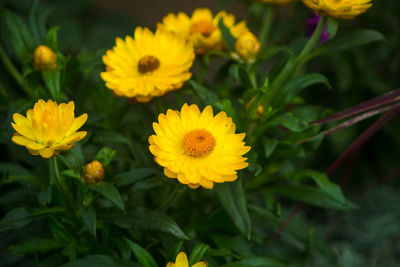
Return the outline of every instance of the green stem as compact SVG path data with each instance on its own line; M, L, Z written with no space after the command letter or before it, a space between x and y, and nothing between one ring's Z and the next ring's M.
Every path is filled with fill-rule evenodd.
M0 58L6 68L14 79L23 90L29 97L33 99L34 98L34 94L31 88L29 87L24 79L7 55L4 49L0 43Z
M58 167L57 158L56 156L52 156L54 157L50 158L50 162L52 174L53 181L61 195L63 199L65 204L70 211L72 211L71 209L72 207L70 199L68 196L67 191L67 189L60 176Z
M270 6L266 6L265 11L264 17L262 23L259 36L259 40L262 46L264 47L266 42L267 42L271 29L272 23L274 17L273 8Z
M294 60L292 59L288 61L283 69L280 73L274 80L270 87L268 92L266 95L264 103L266 106L270 106L273 102L273 98L274 98L276 94L282 87L299 69L307 60L307 57L312 50L317 44L319 41L321 33L324 27L326 21L325 17L321 17L321 18L313 34L306 44L303 49L300 53Z
M32 212L31 213L32 216L42 216L50 214L55 213L65 212L66 211L64 207L49 207L44 210L40 210Z

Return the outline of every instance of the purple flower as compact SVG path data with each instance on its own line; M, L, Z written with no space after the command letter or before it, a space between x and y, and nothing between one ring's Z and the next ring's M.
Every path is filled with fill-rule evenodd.
M311 37L315 30L321 18L319 15L318 15L313 11L312 10L309 16L306 20L305 23L306 35L307 37ZM323 30L321 33L320 38L320 42L322 43L326 42L329 38L330 37L327 31L327 24L325 23Z

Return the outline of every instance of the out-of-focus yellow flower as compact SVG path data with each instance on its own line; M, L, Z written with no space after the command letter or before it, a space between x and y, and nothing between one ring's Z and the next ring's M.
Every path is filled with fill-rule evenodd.
M95 160L90 163L86 164L83 169L84 177L85 182L89 184L99 183L99 182L103 181L105 174L105 172L103 166L98 160Z
M164 174L170 178L177 178L180 183L188 185L191 189L201 186L208 189L212 189L215 183L221 183L229 181L233 181L237 179L237 170L245 168L249 165L242 156L250 150L250 147L245 145L243 141L245 133L235 134L236 127L231 118L228 118L225 112L220 112L214 118L212 107L208 106L201 112L196 104L189 106L185 103L180 111L168 110L166 114L160 114L158 117L158 123L153 123L153 128L156 134L149 137L149 148L151 152L155 157L155 161L164 168Z
M167 267L189 267L189 264L187 256L184 252L180 252L177 256L175 262L176 263L170 262L167 265ZM207 266L206 262L199 262L195 264L190 267L205 267Z
M249 31L245 31L247 32L242 33L238 38L235 45L235 49L238 55L243 59L249 61L253 60L256 56L260 50L261 45L257 38Z
M103 57L103 61L106 66L106 71L101 73L102 79L106 82L106 86L112 90L115 95L133 98L140 102L146 102L150 100L154 97L163 95L172 90L181 88L184 81L188 80L191 76L189 70L192 65L195 56L192 44L183 38L178 36L163 29L159 29L153 34L149 29L145 28L137 27L134 34L134 39L130 36L126 36L125 41L120 38L116 38L116 45L112 50L108 50Z
M34 105L33 109L29 109L26 114L26 117L18 113L13 114L14 123L11 123L16 132L12 138L13 142L19 145L25 146L32 155L39 155L45 158L49 158L73 147L75 143L86 137L87 131L76 131L87 121L87 113L75 118L74 112L74 102L70 100L69 104L63 103L59 105L55 102L51 100L45 101L41 99Z
M303 0L304 4L313 10L319 15L324 16L328 16L341 19L353 19L354 17L366 12L366 10L372 6L371 0Z
M198 8L193 13L191 17L181 12L177 14L170 13L165 17L163 19L162 23L157 25L160 28L164 28L181 36L190 40L193 44L197 54L203 54L211 50L221 50L225 48L221 33L218 26L218 22L222 18L226 27L230 29L231 33L234 37L238 37L243 32L247 30L245 21L235 24L235 17L233 14L229 14L225 11L220 12L214 17L211 11L207 8Z
M33 63L35 68L41 70L55 70L57 67L57 57L55 53L52 49L47 46L43 45L39 45L35 50L33 54Z
M280 5L285 4L296 1L297 0L259 0L257 1L269 4L275 4Z

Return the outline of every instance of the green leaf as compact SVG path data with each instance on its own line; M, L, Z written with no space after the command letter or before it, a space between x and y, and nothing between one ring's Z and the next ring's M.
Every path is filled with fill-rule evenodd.
M89 232L90 233L95 237L96 237L96 210L92 207L84 208L86 207L80 206L80 211L82 218L83 221Z
M42 188L44 187L40 180L36 177L28 170L24 168L17 164L13 163L3 162L4 163L0 163L0 171L3 175L2 180L1 182L6 184L18 182L32 188L33 187Z
M58 51L58 44L57 33L60 27L58 26L52 26L48 31L46 35L45 42L45 44L51 48L56 51Z
M210 105L214 104L218 99L218 97L215 93L203 86L199 84L192 80L189 80L190 85L191 85L195 92L201 99L205 104Z
M5 217L0 220L0 232L7 230L16 228L20 228L28 224L32 221L32 217L31 215L25 207L22 207L11 210L5 215Z
M42 252L53 250L64 247L64 243L60 240L51 239L45 238L35 238L28 241L18 245L16 245L9 247L9 251L10 250L15 254L19 256L23 256L25 253L29 253Z
M190 255L189 260L189 264L190 266L195 264L196 263L204 260L204 256L210 247L208 245L204 244L199 244L195 246Z
M100 161L104 167L108 166L114 157L117 153L117 151L107 147L103 147L97 154L96 156L96 160Z
M157 265L155 261L149 253L143 248L139 245L126 238L123 238L128 244L136 258L139 263L144 267L157 267Z
M229 51L235 51L235 46L236 40L235 38L230 31L226 26L224 23L223 18L220 18L219 22L218 20L218 26L221 32L222 37Z
M125 267L129 266L134 267L140 267L140 265L133 262L132 262L128 265L129 264L124 264L121 262L110 257L111 256L101 255L91 255L84 258L74 260L66 264L62 265L62 267L111 267L109 266L118 267Z
M288 185L284 186L269 187L263 190L263 194L276 194L292 199L302 202L321 207L326 208L347 210L348 209L354 209L358 207L351 202L341 203L334 199L325 192L317 188L311 186L297 185Z
M39 204L43 206L46 206L50 204L52 200L52 187L51 185L48 187L43 191L38 194L37 197Z
M150 176L154 173L154 169L148 168L138 168L140 169L136 169L126 172L115 175L113 179L117 186L123 186L138 182L139 181L144 179Z
M225 265L222 266L225 267L242 267L244 266L249 267L281 267L288 266L273 258L265 257L248 257L240 261L229 263Z
M188 237L178 225L175 221L166 215L158 211L149 209L142 207L137 207L129 209L126 214L114 213L115 214L109 213L105 214L101 217L105 220L113 223L122 228L127 229L152 230L167 232L181 239L189 239Z
M305 121L304 121L299 118L294 116L292 113L288 112L281 115L277 116L269 122L270 126L274 126L281 125L294 132L300 132L304 131L309 128L309 124Z
M156 187L161 186L164 184L162 179L159 178L161 177L153 177L155 178L151 178L144 180L140 181L136 183L131 187L129 192L132 194L143 190L148 190L148 189Z
M53 99L60 101L62 98L61 93L60 80L61 74L61 70L62 69L58 68L56 70L46 71L42 71L43 80L44 80L46 86L49 91L52 98Z
M285 84L285 85L278 93L274 101L280 104L280 106L284 106L288 103L295 97L304 89L312 85L320 83L325 85L329 88L332 88L328 80L324 75L317 73L308 73L301 76L297 77Z
M182 252L182 247L185 241L181 240L175 244L168 252L166 259L166 262L175 262L176 257L181 250Z
M125 210L125 206L123 202L119 192L112 184L104 182L100 184L90 185L88 188L94 191L98 192L103 195L106 199L110 200L113 204L122 210Z
M264 146L265 155L268 159L271 156L277 146L279 142L277 139L270 138L266 137L262 137L263 146Z
M231 101L228 99L224 99L221 101L219 101L214 104L214 106L218 108L222 111L226 112L227 116L232 118L233 122L235 122L239 129L239 122L236 110L233 106Z
M109 131L105 131L97 130L96 133L96 137L94 141L97 142L106 143L104 142L116 143L120 143L132 146L132 144L131 140L120 134L116 132Z
M68 151L65 152L61 155L56 156L61 159L61 160L68 169L72 169L76 174L79 174L83 166L84 162L84 157L82 151L81 145L80 144L76 144L73 148Z
M302 170L304 171L299 171L294 173L288 174L286 177L290 179L300 180L301 179L308 178L312 178L325 193L337 201L343 204L347 202L339 186L333 182L329 180L328 176L324 173L312 170Z
M347 34L343 36L340 36L328 41L324 44L318 48L312 53L311 57L317 56L321 54L330 54L333 52L344 50L358 46L365 45L374 42L380 41L384 41L385 38L380 32L372 30L365 30L359 29Z
M4 8L1 13L4 20L7 28L10 33L10 37L11 45L19 58L23 62L27 62L32 59L32 55L35 48L35 42L31 34L27 25L21 17L10 11Z
M338 24L337 20L333 18L329 17L327 19L327 31L329 35L329 38L332 39L334 38L338 30L339 25Z
M247 209L245 197L243 190L242 184L240 179L238 179L234 182L226 183L216 185L216 190L222 204L234 223L242 234L249 239L251 234L251 224L249 215Z

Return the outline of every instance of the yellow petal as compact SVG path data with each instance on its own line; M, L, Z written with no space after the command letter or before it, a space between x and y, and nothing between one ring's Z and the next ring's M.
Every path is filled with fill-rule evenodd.
M45 148L46 146L42 144L34 142L35 141L31 141L25 145L28 150L37 151Z
M13 119L16 124L27 127L30 126L30 121L24 116L18 113L14 113L13 115Z
M176 266L177 267L189 267L189 263L186 255L184 252L180 252L177 257L175 262Z
M68 130L65 135L68 136L75 132L86 122L88 117L86 113L77 118L73 121L71 126Z
M194 267L206 267L207 266L206 262L199 262L193 265L191 266Z
M72 134L64 138L60 143L65 144L69 144L77 142L83 139L87 134L87 132L85 131L78 131L80 132L75 132Z
M17 131L20 135L25 136L30 139L35 139L34 134L33 136L32 129L29 127L13 123L11 123L13 128Z
M24 146L28 143L33 141L32 140L20 135L16 135L12 137L12 140L15 144L19 145Z
M54 149L50 148L45 148L43 149L42 149L38 151L39 153L42 157L47 159L51 157L55 154L54 151Z
M166 267L175 267L175 264L171 262L168 262Z

